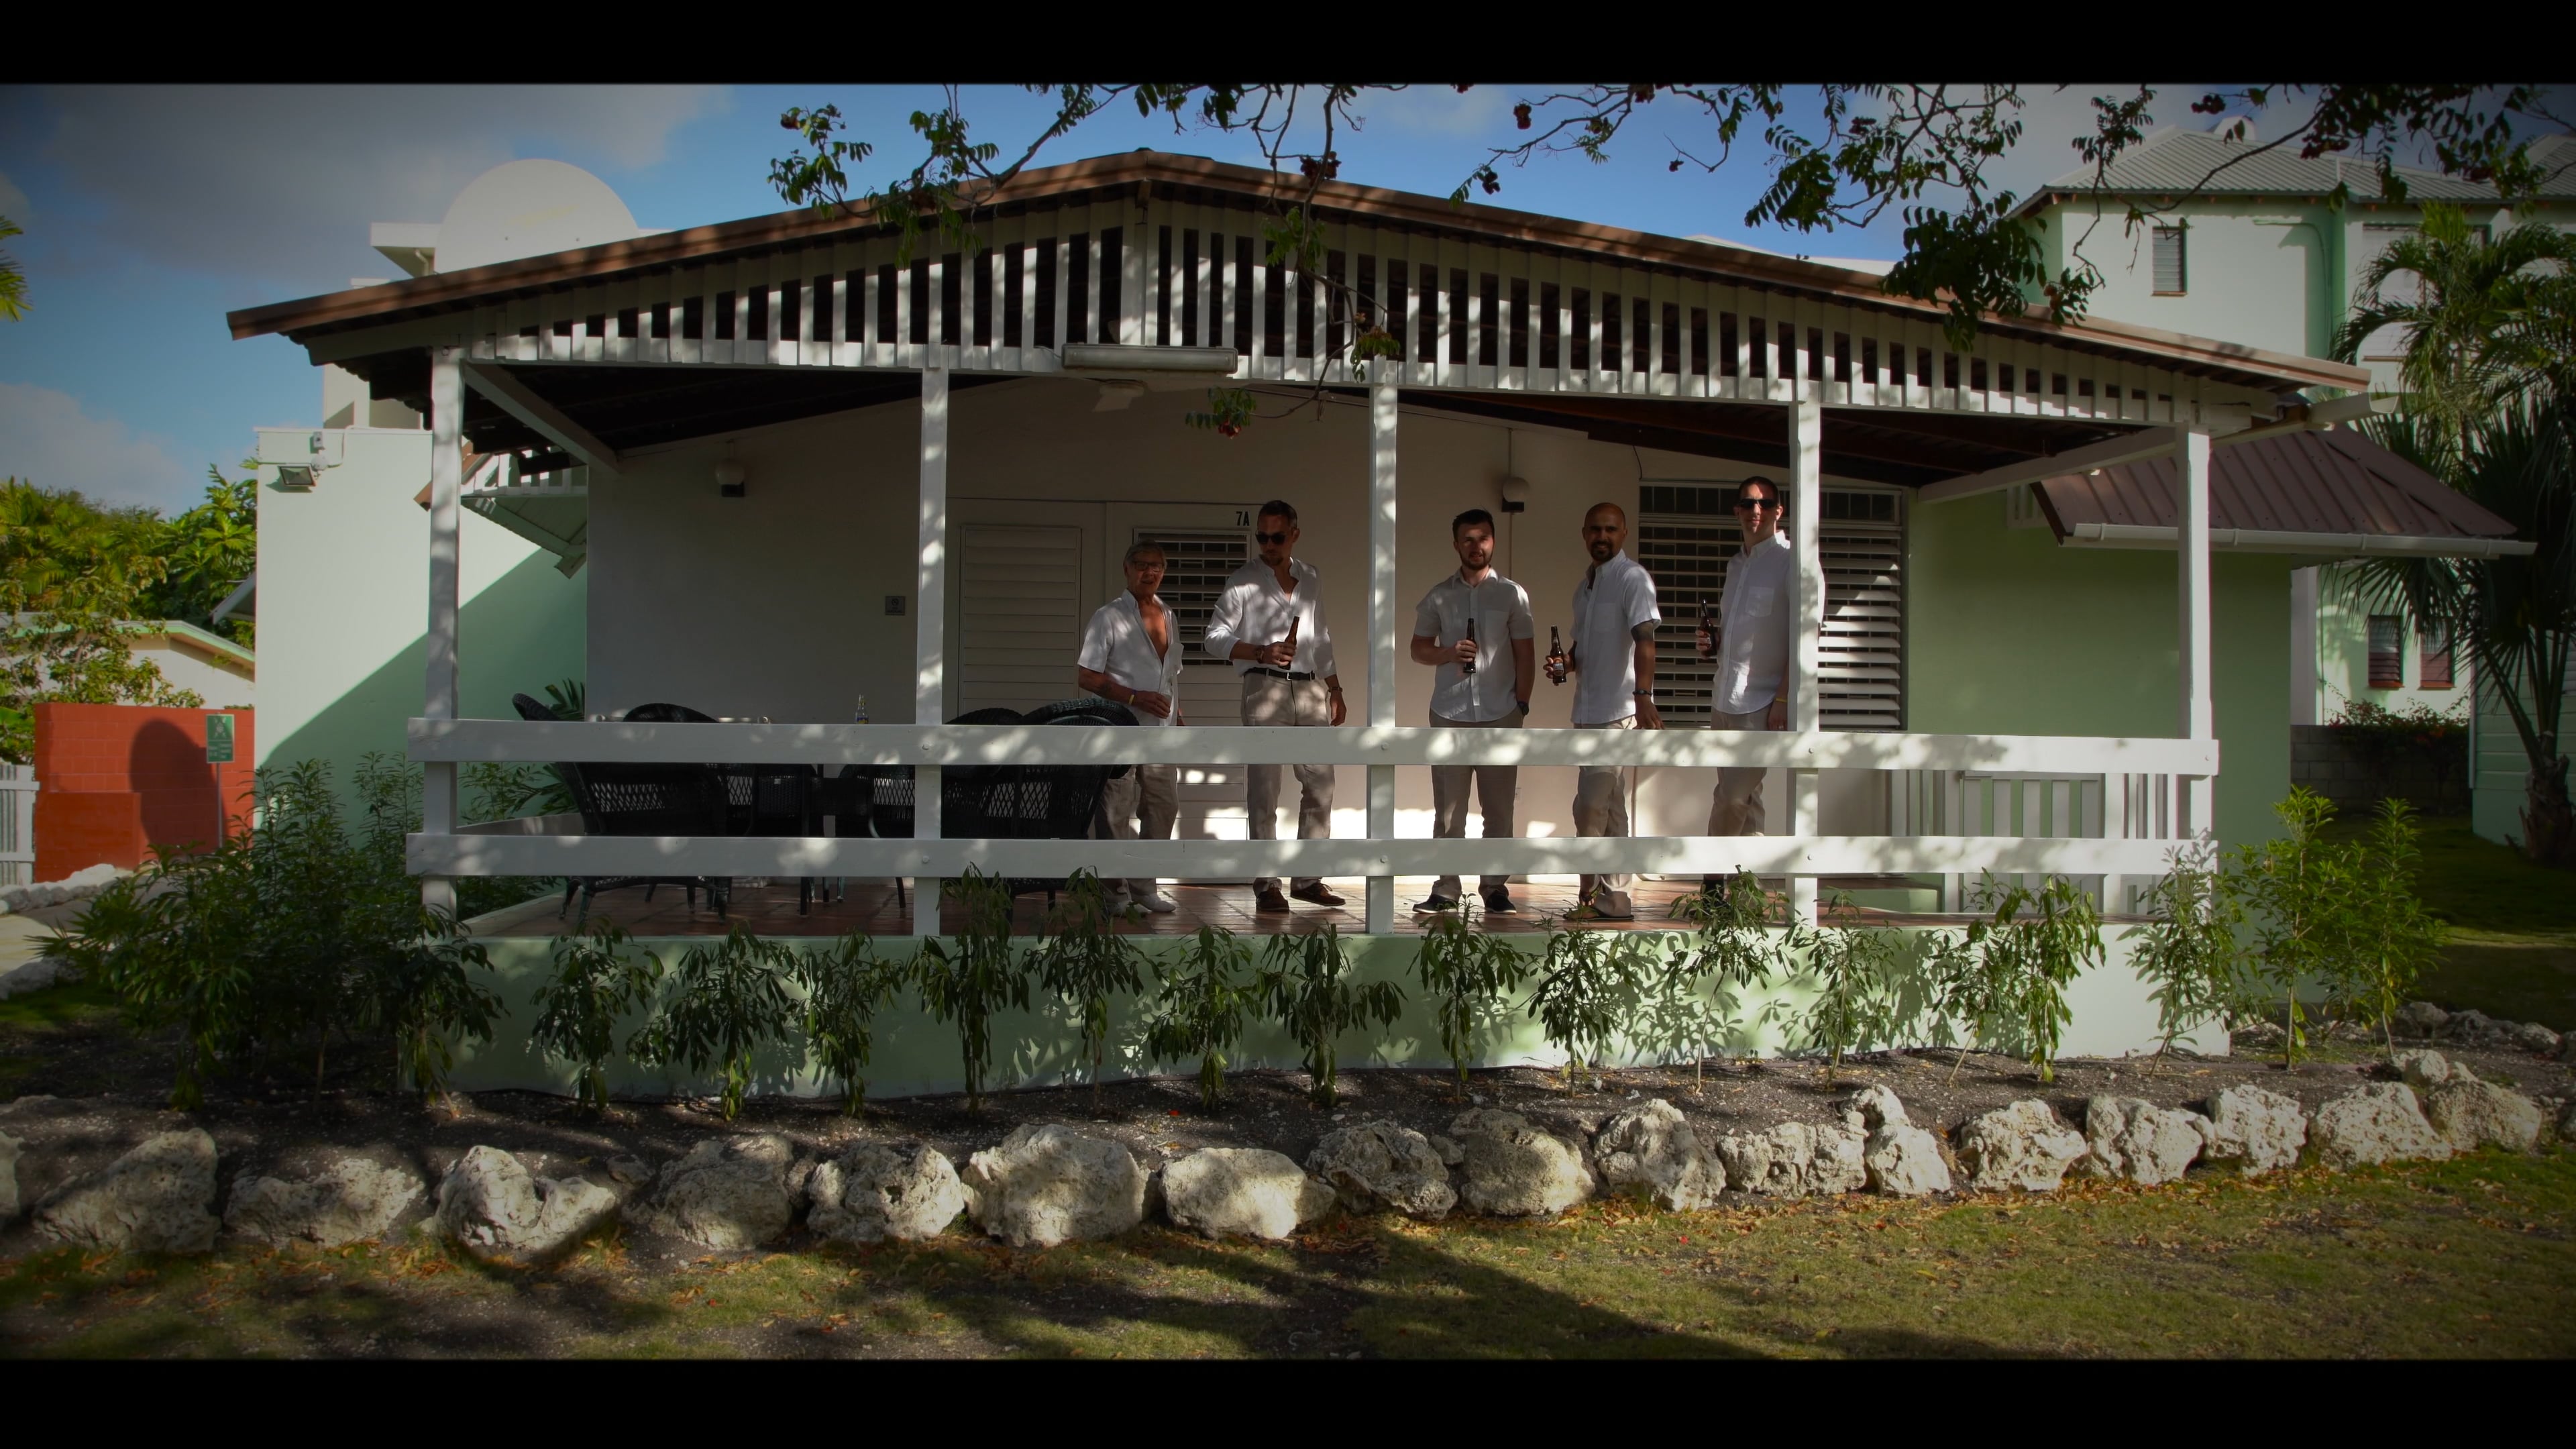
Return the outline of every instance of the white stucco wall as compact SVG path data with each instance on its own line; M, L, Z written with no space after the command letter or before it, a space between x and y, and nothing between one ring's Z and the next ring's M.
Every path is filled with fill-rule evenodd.
M918 408L897 405L744 433L731 441L747 477L746 498L721 499L710 475L726 439L629 454L614 483L593 489L589 538L591 708L602 713L665 700L724 716L839 722L864 692L878 721L910 718L915 619L883 614L884 594L910 594L917 565ZM1183 414L1206 405L1198 393L1149 393L1122 412L1094 412L1098 389L1088 382L1030 379L958 391L952 398L951 522L1091 522L1090 596L1104 602L1116 587L1115 551L1158 504L1254 507L1275 495L1302 512L1300 556L1318 566L1352 717L1365 720L1368 695L1365 404L1351 398L1259 423L1234 440L1184 426ZM1636 510L1640 454L1565 433L1407 411L1399 424L1398 628L1409 638L1413 604L1457 562L1448 542L1450 518L1471 506L1498 512L1497 565L1531 591L1542 653L1548 626L1569 623L1571 594L1588 562L1578 537L1582 513L1599 500ZM1710 772L1648 771L1639 787L1641 833L1695 833L1705 827ZM1521 772L1518 831L1531 837L1571 834L1572 769L1531 769ZM1885 810L1865 783L1827 787L1827 830L1882 831ZM1650 476L1723 481L1764 469L1648 452L1641 461ZM1398 721L1425 722L1432 672L1398 654ZM1399 829L1429 834L1428 771L1398 771ZM1337 779L1336 833L1364 834L1365 772L1354 765ZM1184 811L1184 836L1241 836L1240 804ZM1568 725L1571 687L1535 688L1531 725ZM1500 480L1510 471L1530 479L1534 494L1525 514L1500 515ZM1785 784L1775 771L1773 818L1785 820ZM1062 695L1076 694L1071 657L1062 660ZM957 626L950 615L952 715ZM1265 396L1262 412L1280 413L1290 399ZM1293 781L1282 826L1293 831Z
M173 640L168 636L152 636L136 644L131 653L150 660L171 686L196 692L208 708L254 707L257 702L255 681L246 675L244 666L216 662L203 651Z

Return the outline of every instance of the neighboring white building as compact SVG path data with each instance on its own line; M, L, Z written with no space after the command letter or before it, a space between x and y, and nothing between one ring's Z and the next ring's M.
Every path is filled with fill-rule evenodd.
M2347 157L2302 158L2290 147L2254 155L2260 140L2241 118L2230 118L2209 131L2164 130L2111 166L2107 194L2096 200L2090 167L2070 171L2043 186L2020 211L2041 224L2048 271L2073 265L2078 244L2105 279L2089 304L2093 316L2234 341L2267 351L2325 357L2360 291L2364 273L2389 243L2417 227L2425 200L2459 204L2473 223L2496 231L2534 220L2576 231L2576 136L2534 141L2531 156L2550 175L2536 202L2518 209L2499 206L2492 187L2413 168L2397 168L2409 191L2406 203L2383 202L2374 164ZM2465 716L2470 679L2443 641L2414 637L2399 616L2357 600L2327 564L2294 574L2291 716L2293 725L2330 723L2351 700ZM2480 741L2481 819L2499 839L2511 816L2498 802L2520 796L2520 751L2500 713L2491 711L2504 739ZM2393 328L2365 341L2357 360L2371 369L2374 392L2398 392L2402 339ZM2132 200L2161 213L2133 233L2126 229L2124 208ZM2349 188L2345 205L2329 203L2337 185Z
M118 628L128 631L129 654L152 662L168 686L197 693L207 708L254 708L256 663L253 650L200 627L178 620L119 620ZM18 615L22 622L34 616ZM40 669L40 677L51 677Z

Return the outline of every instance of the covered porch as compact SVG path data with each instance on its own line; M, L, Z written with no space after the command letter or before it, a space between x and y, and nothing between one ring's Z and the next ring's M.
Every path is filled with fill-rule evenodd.
M2212 450L2322 427L2361 408L2297 402L2299 387L2363 387L2359 370L2105 324L2071 331L2029 317L1991 323L1966 354L1948 347L1935 310L1879 293L1875 279L1767 255L1332 183L1318 197L1330 244L1316 276L1254 260L1273 177L1150 152L1028 173L979 225L979 252L905 256L879 218L789 213L236 313L236 335L281 331L431 418L429 663L409 751L428 771L426 820L409 857L434 902L457 875L851 877L848 900L797 916L793 885L744 892L739 914L776 935L949 931L935 882L966 871L1218 881L1307 873L1347 882L1348 910L1257 918L1242 888L1183 886L1184 911L1148 927L1412 932L1410 877L1510 873L1529 923L1568 904L1576 871L1661 876L1639 893L1639 928L1703 874L1749 869L1781 881L1803 919L1847 877L1889 911L1956 909L1980 873L2084 877L2114 913L2177 852L2214 844ZM1472 427L1554 460L1526 515L1581 510L1630 456L1629 490L1721 492L1749 466L1781 476L1798 564L1795 715L1787 732L1427 729L1401 700L1414 597L1451 564L1439 542L1463 484L1539 474L1510 451L1492 473L1456 440ZM1122 528L1240 534L1250 517L1137 523L1116 512L1148 472L1184 487L1220 466L1308 479L1353 506L1308 509L1307 537L1341 533L1339 649L1354 716L1344 729L1041 729L944 724L1008 671L957 636L966 534L1039 515L963 476L1032 470L1026 454L1085 449L1111 461L1061 494ZM2117 733L1912 730L1875 610L1907 555L1827 551L1837 495L1927 510L2153 460L2170 460L2172 701ZM502 824L461 819L457 772L473 762L911 769L916 785L913 835L586 834L578 819ZM1200 837L1152 842L963 838L941 830L940 770L985 765L1184 765L1222 781L1253 762L1336 766L1366 786L1334 840L1244 840L1208 818ZM678 699L731 722L458 719L457 520L464 507L517 517L592 578L592 707ZM1638 836L1436 840L1400 815L1399 771L1506 762L1536 774L1618 764L1684 783L1719 765L1768 765L1784 786L1769 836L1694 835L1687 808L1642 809ZM754 563L692 578L689 549L722 519L718 479L759 491L847 452L903 448L902 491L881 465L847 476L838 492L871 539L844 538L795 509L767 525L775 587L744 587ZM1263 423L1223 462L1170 460L1172 394L1212 386L1250 387L1269 408L1309 395L1326 442L1291 443L1304 418ZM906 634L898 693L872 692L874 724L841 723L869 674L809 623L860 613ZM644 936L717 929L665 891L599 901ZM903 578L838 579L812 556L866 545L901 557ZM485 918L485 933L552 935L552 901ZM1686 651L1694 599L1667 589L1664 657ZM1227 514L1282 489L1229 480L1210 505ZM1351 338L1381 328L1397 355L1355 362ZM1542 629L1562 607L1533 584ZM884 881L921 882L899 909ZM787 563L823 582L800 594Z

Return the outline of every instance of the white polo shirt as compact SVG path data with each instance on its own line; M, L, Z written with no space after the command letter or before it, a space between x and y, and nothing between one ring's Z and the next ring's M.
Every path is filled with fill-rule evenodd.
M1177 683L1183 662L1177 637L1169 637L1167 650L1159 656L1143 621L1140 606L1132 594L1123 592L1093 613L1085 627L1078 656L1079 667L1104 673L1115 684L1137 692L1162 694L1174 700L1177 714ZM1139 711L1138 722L1145 725L1168 725L1176 722L1170 713L1158 720ZM1176 629L1166 608L1167 626Z
M1578 726L1609 724L1636 714L1634 632L1637 625L1660 621L1654 584L1646 569L1624 554L1590 570L1575 592L1573 603L1573 646L1579 666L1571 721Z
M1791 624L1795 609L1795 553L1785 533L1777 533L1766 543L1745 548L1727 563L1719 611L1721 637L1715 682L1715 710L1736 715L1768 710L1789 670Z
M1477 672L1468 675L1454 659L1437 665L1430 712L1444 719L1483 724L1518 714L1514 668L1508 641L1532 639L1534 622L1524 588L1490 569L1482 582L1471 587L1454 571L1431 588L1417 607L1414 636L1431 638L1444 649L1465 637L1467 621L1473 617L1479 650Z
M1263 646L1285 641L1292 616L1299 621L1298 644L1289 672L1325 678L1337 675L1328 626L1325 621L1317 570L1302 560L1291 559L1290 573L1296 584L1293 594L1282 588L1273 569L1256 558L1231 573L1204 632L1205 648L1215 658L1228 659L1237 641ZM1239 677L1258 666L1249 659L1230 661Z

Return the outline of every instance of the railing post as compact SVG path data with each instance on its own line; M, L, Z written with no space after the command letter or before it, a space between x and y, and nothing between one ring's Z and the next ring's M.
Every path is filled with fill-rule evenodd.
M462 347L438 345L430 350L431 441L429 583L423 718L449 721L458 717L460 699L458 641L461 582L461 492L463 480L463 420ZM423 834L452 835L458 823L457 765L452 762L430 762L424 766ZM421 880L422 904L431 909L452 912L457 908L453 879L426 874Z
M1821 404L1809 400L1790 407L1791 506L1789 516L1797 579L1791 728L1804 734L1819 730L1821 721L1820 646L1826 599L1820 548L1821 480ZM1818 833L1818 773L1813 769L1790 770L1792 834L1809 838ZM1798 919L1811 925L1817 920L1817 881L1811 874L1791 877L1791 905Z
M923 367L919 483L919 561L914 604L917 658L914 715L916 723L937 724L944 721L944 613L948 500L947 493L949 379L942 354L934 345L926 355L932 360ZM926 762L916 765L915 840L932 840L941 837L941 770ZM940 888L937 878L917 877L914 901L914 934L924 936L937 935L940 928ZM931 290L935 308L939 293L936 284Z
M1395 601L1397 531L1397 394L1393 364L1379 361L1371 388L1369 651L1369 724L1389 728L1396 723L1396 667L1398 630L1408 627L1398 619ZM1394 838L1395 801L1394 766L1373 764L1368 767L1368 829L1371 840L1384 841ZM1367 880L1365 926L1371 934L1386 934L1394 928L1395 880L1391 874L1372 874Z
M2196 740L2214 738L2210 524L2209 520L2211 439L2204 427L2179 428L2175 456L2180 486L2178 530L2179 634L2179 736ZM2188 821L2178 822L2177 835L2204 841L2214 840L2213 783L2207 776L2186 776L2181 793Z

